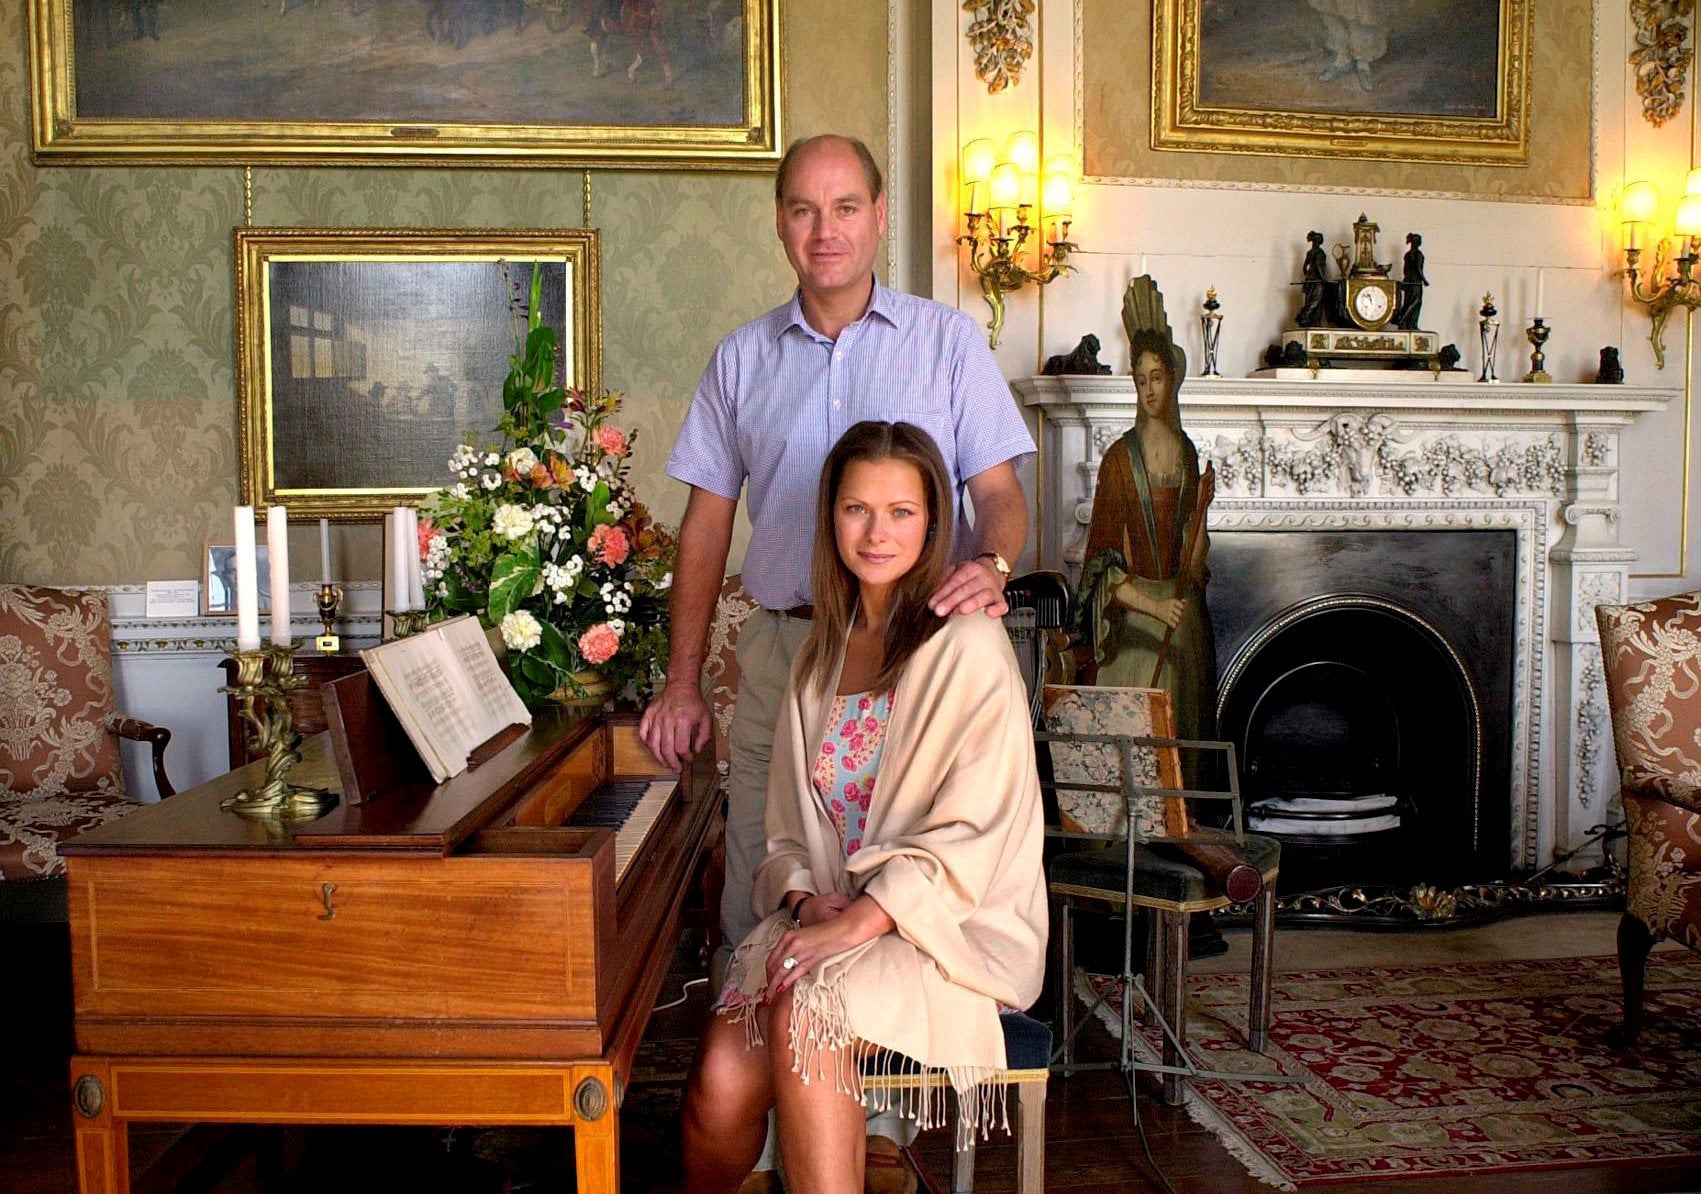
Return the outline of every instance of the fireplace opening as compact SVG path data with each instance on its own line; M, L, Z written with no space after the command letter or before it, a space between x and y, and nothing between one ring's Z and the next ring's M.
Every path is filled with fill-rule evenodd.
M1248 828L1280 837L1284 845L1279 889L1285 894L1343 885L1475 882L1510 877L1518 539L1515 531L1498 529L1326 530L1275 528L1212 532L1209 602L1218 651L1217 736L1236 744Z
M1219 730L1240 752L1247 827L1283 840L1282 889L1285 893L1358 882L1403 883L1460 879L1480 844L1482 714L1462 661L1434 626L1393 601L1367 595L1339 594L1314 599L1282 613L1254 637L1226 678Z

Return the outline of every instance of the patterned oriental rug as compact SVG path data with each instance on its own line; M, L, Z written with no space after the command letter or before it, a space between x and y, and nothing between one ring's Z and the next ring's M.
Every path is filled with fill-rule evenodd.
M1701 954L1660 951L1649 960L1645 1027L1634 1053L1616 1054L1603 1039L1621 1015L1616 959L1607 957L1300 972L1278 976L1273 997L1271 1044L1264 1057L1244 1049L1249 978L1242 973L1193 977L1187 1042L1197 1065L1218 1070L1305 1074L1304 1084L1190 1083L1187 1109L1258 1177L1285 1190L1346 1182L1694 1157L1701 1180ZM1117 978L1077 972L1077 994L1117 994ZM1135 1049L1155 1058L1161 1037L1154 1026L1141 1026ZM1097 1015L1118 1036L1117 1003L1106 1003Z

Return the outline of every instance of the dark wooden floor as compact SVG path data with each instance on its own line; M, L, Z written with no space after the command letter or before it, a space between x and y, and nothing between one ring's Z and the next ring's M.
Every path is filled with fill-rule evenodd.
M420 1129L373 1128L271 1133L250 1129L202 1130L188 1156L203 1162L188 1173L181 1167L138 1180L138 1191L202 1191L229 1194L287 1191L386 1190L481 1192L570 1189L570 1141L565 1131L476 1136ZM62 943L55 934L8 925L12 957L31 959L13 972L8 987L27 988L28 1008L18 1009L0 1087L0 1190L17 1194L71 1194L75 1188L65 1061L69 1051L68 996ZM1080 1194L1125 1194L1165 1189L1146 1159L1120 1076L1100 1071L1051 1082L1047 1118L1047 1190ZM622 1126L627 1191L667 1189L672 1130L666 1112L707 1005L700 985L683 1006L656 1015L650 1036L673 1045L628 1097L627 1115L636 1107L663 1108L648 1125ZM1330 1194L1539 1194L1701 1190L1701 1166L1664 1164L1479 1177L1453 1176L1428 1181L1329 1186ZM1153 1157L1174 1190L1188 1194L1268 1194L1220 1145L1181 1110L1164 1108L1145 1086L1138 1108ZM984 1194L1013 1192L1013 1146L994 1140L979 1147L976 1190ZM940 1189L949 1189L951 1137L937 1130L921 1137L917 1150ZM183 1129L159 1126L132 1133L138 1167L163 1153ZM1109 1050L1109 1038L1094 1025L1095 1048ZM17 950L20 937L31 952Z

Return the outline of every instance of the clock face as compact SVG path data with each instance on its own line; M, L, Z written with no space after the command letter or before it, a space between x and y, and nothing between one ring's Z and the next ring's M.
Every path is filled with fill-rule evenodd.
M1383 289L1373 286L1363 286L1355 291L1352 301L1353 313L1364 323L1373 325L1382 322L1389 314L1389 298Z

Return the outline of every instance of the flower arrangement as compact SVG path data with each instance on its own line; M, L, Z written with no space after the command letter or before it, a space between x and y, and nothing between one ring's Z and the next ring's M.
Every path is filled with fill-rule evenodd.
M516 302L516 347L504 385L499 444L480 450L462 444L448 462L456 482L429 495L421 505L420 548L432 617L475 612L487 626L497 627L510 652L510 675L527 704L542 704L559 692L583 698L597 679L645 697L658 682L666 657L666 592L670 588L676 545L672 533L652 520L628 482L628 463L635 437L611 423L622 402L617 392L597 397L556 386L556 331L540 322L541 270L533 270L528 304Z

